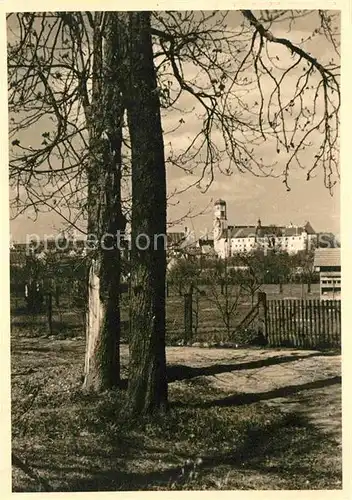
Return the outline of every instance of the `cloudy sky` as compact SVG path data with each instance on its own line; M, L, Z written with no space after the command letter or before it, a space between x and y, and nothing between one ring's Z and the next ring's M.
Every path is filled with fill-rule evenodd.
M186 189L194 179L181 170L168 164L167 171L168 192L177 194L171 198L168 214L169 222L176 222L173 226L174 231L186 226L195 230L199 236L208 231L211 235L212 223L212 204L218 198L223 198L227 203L228 217L230 224L255 224L259 216L264 224L285 225L291 223L301 225L309 220L316 231L330 231L340 234L339 185L335 186L332 196L324 185L323 171L316 171L310 180L306 181L306 172L297 167L291 169L289 181L291 189L288 193L281 178L260 178L248 173L240 173L235 167L228 177L215 168L215 178L208 190L204 194L196 186ZM62 228L62 222L59 216L51 213L41 214L36 221L31 220L29 212L20 216L11 222L11 236L14 241L25 241L27 234L54 234ZM201 125L200 111L195 106L193 113L185 115L185 122L175 133L170 135L165 142L171 141L173 151L182 150ZM294 23L289 29L287 25L280 25L272 28L273 35L280 37L284 36L297 44L308 37L314 28L312 18L302 18ZM323 62L329 59L332 54L331 47L324 39L317 37L305 43L305 47L314 57ZM283 157L277 154L275 143L269 141L262 149L262 154L277 164L276 171L282 170ZM180 115L176 113L163 116L163 131L173 128L172 124L178 121ZM192 97L186 95L182 102L182 109L192 109ZM235 29L240 15L234 11L229 23L230 29ZM33 130L26 133L26 140L34 142L39 130ZM308 169L313 155L308 152L301 158ZM286 49L279 49L278 53L281 59L288 57ZM256 95L250 95L247 101L250 106L256 99ZM283 91L290 95L290 79ZM183 217L189 212L193 216L189 218ZM194 68L186 67L191 75ZM168 148L166 144L165 149L168 155ZM290 78L295 79L294 73Z

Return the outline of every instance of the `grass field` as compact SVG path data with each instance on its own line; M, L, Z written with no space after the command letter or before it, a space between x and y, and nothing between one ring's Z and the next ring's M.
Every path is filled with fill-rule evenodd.
M13 491L62 491L232 489L341 489L341 434L339 356L284 350L168 348L170 407L169 414L156 420L131 421L124 416L123 407L126 393L122 390L108 392L98 397L81 393L84 352L83 318L81 312L63 301L61 308L54 310L54 337L48 338L45 314L29 316L24 309L24 301L12 300L12 396L13 452L27 466L27 472L17 465L13 469ZM183 332L183 298L172 294L167 301L168 341ZM214 306L206 295L201 297L201 306L204 338L221 338L222 330ZM289 289L284 287L282 297L302 298L302 287L295 286ZM125 378L128 359L127 346L122 345L122 366ZM269 298L280 298L277 287L265 287ZM316 298L317 288L312 286L312 293L304 296ZM251 305L247 302L242 313Z
M13 467L13 492L46 490L65 491L235 489L245 490L272 489L341 489L341 437L339 356L284 350L252 350L169 348L167 352L169 376L170 411L166 416L134 422L124 416L123 405L126 396L123 390L107 392L99 396L81 394L84 353L84 340L56 340L43 337L32 338L21 328L14 327L12 333L12 395L13 451L29 468L32 478L18 467ZM122 345L122 366L125 377L128 358L127 347Z
M194 336L193 341L202 342L217 342L226 340L226 328L220 311L207 287L203 286L205 294L199 297L198 316L198 325L197 332ZM61 307L54 306L53 326L54 334L59 338L80 337L84 335L84 316L78 308L73 306L68 297L61 297ZM25 302L23 298L12 298L12 326L20 330L26 335L34 336L48 334L48 328L45 314L29 316L25 312ZM166 336L169 346L178 342L184 338L184 298L171 288L169 297L167 298L166 307L167 332ZM295 298L314 299L319 297L319 285L312 284L310 294L306 285L284 284L280 293L279 285L263 285L260 290L267 292L267 299ZM239 324L252 307L250 296L244 296L234 314L233 323L234 327ZM123 323L123 330L122 337L126 340L128 333L128 296L124 293L122 300L121 315ZM223 303L225 299L218 289L218 295Z

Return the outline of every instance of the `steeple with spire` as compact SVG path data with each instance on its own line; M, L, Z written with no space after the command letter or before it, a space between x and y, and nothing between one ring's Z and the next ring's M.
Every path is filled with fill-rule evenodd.
M226 202L221 199L217 199L214 204L214 240L219 239L222 235L224 230L228 228L227 217Z

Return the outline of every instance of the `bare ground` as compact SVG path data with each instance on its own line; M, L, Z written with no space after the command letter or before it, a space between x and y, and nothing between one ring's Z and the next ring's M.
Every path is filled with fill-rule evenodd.
M183 379L196 378L204 381L214 388L229 394L229 401L232 394L240 401L242 393L245 400L263 401L267 404L277 406L283 411L294 411L304 414L313 424L341 441L341 355L334 353L324 353L312 350L266 349L230 349L187 347L167 347L167 362L171 367L171 379L176 378L171 384L179 384ZM13 354L45 352L45 357L27 356L27 366L34 369L36 364L45 362L51 365L51 358L55 358L55 363L68 361L66 352L83 355L85 345L80 338L71 340L55 340L44 338L30 339L16 339L16 344L13 348ZM122 371L126 373L128 358L128 347L122 344L121 349Z
M275 405L285 412L294 411L302 414L315 426L332 435L341 442L341 356L337 354L303 350L271 349L260 350L256 349L215 349L170 347L167 351L167 360L170 365L180 364L193 368L198 368L199 377L206 378L211 386L229 394L229 402L232 394L240 402L242 395L242 400L263 401L269 405Z

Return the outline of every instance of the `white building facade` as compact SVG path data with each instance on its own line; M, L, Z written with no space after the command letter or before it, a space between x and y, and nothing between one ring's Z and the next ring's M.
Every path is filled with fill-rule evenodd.
M228 224L226 202L220 198L214 205L214 249L219 258L229 257L237 253L244 253L259 249L266 251L271 249L275 249L288 252L291 255L303 250L308 250L316 246L318 236L308 221L301 227L290 224L289 226L263 226L259 219L256 226L232 226Z

